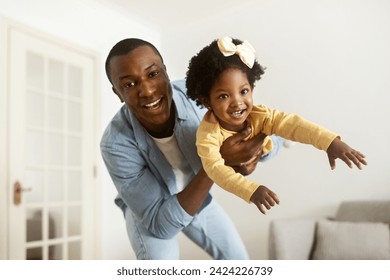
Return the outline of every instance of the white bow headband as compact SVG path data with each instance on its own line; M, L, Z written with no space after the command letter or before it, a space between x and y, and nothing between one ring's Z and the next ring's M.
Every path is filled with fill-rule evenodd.
M243 43L239 45L235 45L230 37L224 37L219 39L217 43L219 48L219 49L224 56L231 56L235 54L236 54L240 57L241 61L245 64L250 68L252 68L254 64L255 60L255 50L249 42L245 40Z

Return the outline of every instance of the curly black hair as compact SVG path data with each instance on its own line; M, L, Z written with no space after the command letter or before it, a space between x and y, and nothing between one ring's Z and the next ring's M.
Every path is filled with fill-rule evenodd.
M221 52L217 44L218 40L214 40L211 44L205 47L196 55L191 58L186 75L187 96L196 102L198 106L203 106L200 102L201 97L208 99L213 84L222 72L229 68L236 68L242 70L247 76L250 85L253 89L256 81L260 80L262 74L264 74L264 68L256 61L251 69L242 62L238 55L234 55L225 57ZM233 39L233 43L237 45L244 43L238 39Z

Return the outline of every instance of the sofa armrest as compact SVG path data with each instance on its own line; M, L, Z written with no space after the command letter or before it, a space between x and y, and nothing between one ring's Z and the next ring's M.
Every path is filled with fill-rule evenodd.
M310 258L314 240L317 219L284 219L282 220L275 220L271 222L269 234L269 258L272 260L306 260Z

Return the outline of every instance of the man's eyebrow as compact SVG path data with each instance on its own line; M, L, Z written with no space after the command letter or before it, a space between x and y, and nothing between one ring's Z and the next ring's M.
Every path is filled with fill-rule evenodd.
M156 65L156 63L152 63L152 64L145 68L145 70L149 70L151 68Z
M125 75L121 77L119 77L119 80L127 79L128 78L132 78L132 75ZM150 69L151 68L156 65L156 63L152 63L152 64L148 66L144 69L145 71Z
M125 75L121 77L119 77L119 79L120 81L124 79L132 78L131 77L131 75Z

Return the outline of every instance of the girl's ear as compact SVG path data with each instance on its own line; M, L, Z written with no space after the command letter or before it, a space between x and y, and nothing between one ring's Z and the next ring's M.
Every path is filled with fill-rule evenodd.
M209 99L205 97L201 97L199 100L200 103L209 110L213 110L212 109L210 105Z

